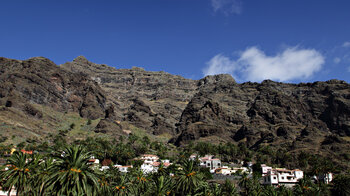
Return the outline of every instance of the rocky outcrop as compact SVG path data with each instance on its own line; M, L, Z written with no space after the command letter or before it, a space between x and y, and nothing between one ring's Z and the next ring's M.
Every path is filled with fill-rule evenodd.
M151 133L157 134L168 133L175 135L175 125L179 120L182 112L196 91L197 87L196 81L191 80L160 71L156 72L145 71L144 69L135 67L131 69L116 69L103 64L96 64L88 61L85 57L81 56L60 66L64 70L85 75L94 80L108 93L108 104L112 104L116 108L115 113L116 118L121 121L126 121L136 126L147 130Z
M24 61L0 58L0 104L9 107L16 107L21 109L30 115L40 117L41 113L31 106L32 103L49 106L59 111L69 111L78 112L83 117L91 119L96 119L104 116L106 101L106 96L104 91L93 81L83 75L66 71L61 69L50 60L42 57L36 57Z
M211 138L220 138L230 142L243 142L252 148L257 147L262 144L276 145L295 146L292 148L300 148L311 145L318 150L324 145L340 141L330 136L335 134L339 136L350 136L349 127L350 129L350 85L344 81L334 80L323 82L292 84L280 83L267 80L260 83L253 83L249 82L240 84L235 83L234 80L226 76L209 76L199 81L199 92L194 95L182 114L180 121L177 125L178 136L171 141L178 145L182 145L194 140L203 140L207 141Z

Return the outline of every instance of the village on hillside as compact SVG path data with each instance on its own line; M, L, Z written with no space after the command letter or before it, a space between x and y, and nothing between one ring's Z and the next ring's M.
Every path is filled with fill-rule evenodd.
M234 163L223 162L218 158L213 155L200 156L197 154L193 154L188 157L188 161L191 161L197 164L200 168L207 170L212 176L211 182L221 183L225 180L230 180L239 182L242 178L253 178L253 162L242 162L234 164ZM159 156L152 154L144 154L132 159L139 163L138 167L133 165L128 165L112 164L112 161L108 159L100 160L93 155L89 157L86 163L90 169L105 172L112 169L117 169L120 175L126 175L134 169L137 169L142 172L144 176L153 175L166 168L173 166L179 170L183 170L182 166L172 162L168 159L160 159ZM303 171L299 169L274 168L265 164L260 164L261 171L256 173L260 173L259 182L262 186L268 186L279 187L283 186L288 188L292 188L298 184L305 176ZM333 179L333 174L329 172L327 173L321 173L317 176L313 176L310 180L318 183L321 182L325 184L331 183ZM7 190L3 190L0 186L0 196L11 195L16 195L17 191L15 187L12 187L10 192ZM2 171L7 171L12 169L15 166L4 163ZM26 150L22 149L19 153L26 155L33 155L33 150ZM8 157L15 153L16 149L13 148L7 156ZM60 156L65 159L66 153L67 152L63 151ZM168 173L169 176L174 177L175 173ZM42 159L42 164L46 161ZM31 158L25 161L29 162Z

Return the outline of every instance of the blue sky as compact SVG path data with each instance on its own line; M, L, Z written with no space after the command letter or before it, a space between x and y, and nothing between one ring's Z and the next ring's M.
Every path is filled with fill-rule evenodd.
M336 78L350 82L350 0L344 0L220 0L129 0L91 1L53 0L33 1L3 0L0 7L0 56L18 59L25 59L36 56L44 56L59 64L72 60L79 55L83 55L93 62L106 64L119 68L129 68L139 66L152 71L164 71L197 80L207 74L228 73L233 75L239 82L269 79L286 82L298 82L321 81Z

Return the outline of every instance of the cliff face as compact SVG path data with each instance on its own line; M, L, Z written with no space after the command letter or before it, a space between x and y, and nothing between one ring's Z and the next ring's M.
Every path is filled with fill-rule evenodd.
M207 84L199 88L199 92L194 96L183 112L177 128L179 135L172 140L175 144L180 145L197 140L216 142L223 141L246 143L248 147L256 149L263 145L267 145L286 148L291 151L304 150L314 152L320 152L334 155L334 149L339 153L345 153L350 146L344 138L350 137L350 85L344 81L334 80L303 84L293 84L279 83L267 80L260 83L251 83L235 84L232 79L222 78L219 82ZM203 78L200 82L207 79Z
M23 61L1 58L0 59L0 104L9 107L15 107L23 109L25 111L30 110L30 104L38 104L48 106L56 110L70 112L68 111L78 112L83 117L91 119L96 119L104 116L106 101L105 92L93 81L82 75L76 74L62 70L50 60L42 57L36 57Z
M114 106L116 119L122 121L126 121L138 127L145 129L154 134L160 134L164 133L175 134L175 125L179 120L182 112L196 91L196 81L191 80L178 76L173 75L163 72L154 72L146 71L141 68L123 69L117 69L101 64L96 64L89 61L84 57L80 56L72 61L59 66L63 69L71 72L83 74L94 80L107 92L108 102Z

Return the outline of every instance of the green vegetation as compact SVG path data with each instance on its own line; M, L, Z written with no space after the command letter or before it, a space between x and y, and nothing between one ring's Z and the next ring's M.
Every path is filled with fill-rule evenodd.
M16 187L19 195L146 195L230 195L336 195L349 195L350 176L343 174L337 175L332 184L328 185L321 182L311 182L309 177L302 179L294 188L263 186L259 183L261 167L257 162L253 167L254 171L253 176L243 174L236 180L229 180L219 183L215 181L207 170L199 167L197 162L188 160L189 154L196 153L201 155L208 154L215 154L226 162L232 162L256 160L257 157L266 155L273 156L267 160L279 166L283 166L282 158L289 155L280 155L284 152L277 152L267 147L256 152L249 149L243 144L237 145L230 143L224 143L216 145L202 142L186 146L175 153L172 146L154 141L146 136L140 137L136 135L131 135L127 138L120 138L120 141L111 141L101 138L90 138L75 141L70 145L61 134L53 136L52 146L46 142L42 143L23 143L23 147L27 149L34 149L39 152L29 155L16 151L7 161L8 171L2 168L0 172L0 185L6 191L12 186ZM302 152L296 159L297 164L307 169L308 176L330 171L334 169L331 161ZM134 158L144 153L152 153L164 158L171 159L174 164L167 168L161 165L157 173L146 175L142 173L139 167L141 163ZM103 171L89 165L88 160L92 155L101 160L110 160L112 164L131 164L135 167L127 173L120 173L118 169L113 167ZM1 153L9 152L10 146L1 146Z

